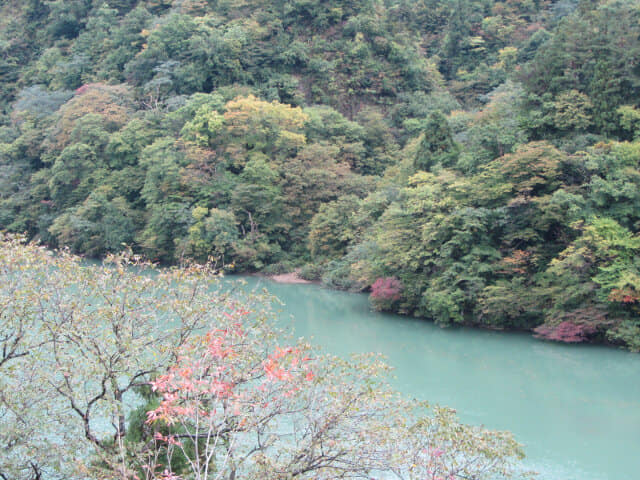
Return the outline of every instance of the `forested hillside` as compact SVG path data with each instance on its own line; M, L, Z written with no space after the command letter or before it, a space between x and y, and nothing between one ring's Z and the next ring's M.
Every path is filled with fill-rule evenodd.
M635 0L291 0L5 0L0 3L0 230L24 233L48 245L97 258L126 245L156 262L211 261L228 271L292 271L337 288L370 291L374 307L428 318L442 325L461 324L530 330L542 338L568 342L610 342L640 351L640 4Z

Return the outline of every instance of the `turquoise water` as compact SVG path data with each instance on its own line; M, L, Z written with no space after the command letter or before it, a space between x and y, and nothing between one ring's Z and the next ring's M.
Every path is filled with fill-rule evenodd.
M529 335L468 329L442 329L426 321L372 312L364 295L332 291L313 285L282 285L257 277L246 278L249 288L266 288L285 303L278 315L282 325L292 330L296 336L304 336L330 353L345 355L351 352L378 352L384 354L395 369L395 386L407 395L455 408L465 422L513 432L519 442L525 445L526 466L539 472L541 480L637 480L640 476L640 355L598 346L552 344L533 339Z

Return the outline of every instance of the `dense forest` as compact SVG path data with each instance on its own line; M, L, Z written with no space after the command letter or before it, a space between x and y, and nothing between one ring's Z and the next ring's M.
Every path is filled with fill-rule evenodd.
M528 330L543 338L568 342L608 342L640 351L640 4L634 0L108 0L5 0L0 3L0 230L24 233L44 244L97 258L130 245L136 253L163 264L211 260L226 271L278 273L297 269L300 275L342 290L369 291L375 308L429 318L441 325L460 324Z

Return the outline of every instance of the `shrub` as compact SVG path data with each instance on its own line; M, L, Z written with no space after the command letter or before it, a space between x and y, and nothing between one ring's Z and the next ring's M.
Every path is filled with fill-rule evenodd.
M371 292L370 297L372 304L376 310L384 311L391 310L394 306L401 298L403 287L399 279L395 277L381 277L376 280L371 287Z

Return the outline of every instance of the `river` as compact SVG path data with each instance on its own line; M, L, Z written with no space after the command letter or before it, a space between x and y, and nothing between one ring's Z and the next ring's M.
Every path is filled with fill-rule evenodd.
M463 421L496 429L512 431L519 442L525 445L526 467L538 471L540 480L637 480L640 476L640 355L602 346L556 344L539 341L526 334L459 328L442 329L427 321L372 312L365 295L331 291L315 285L292 285L278 284L260 277L244 277L250 289L264 287L285 303L278 315L281 325L333 354L344 355L353 352L378 352L384 354L395 369L395 387L406 395L455 408Z

